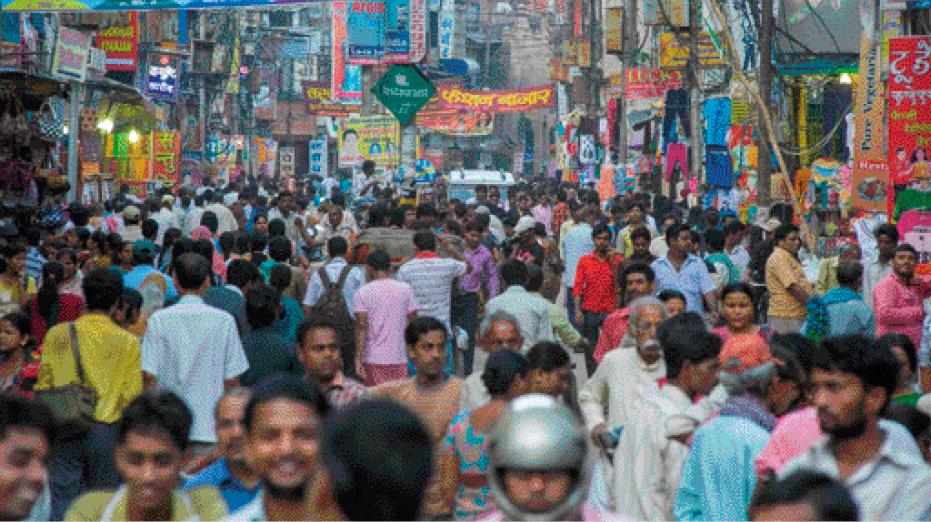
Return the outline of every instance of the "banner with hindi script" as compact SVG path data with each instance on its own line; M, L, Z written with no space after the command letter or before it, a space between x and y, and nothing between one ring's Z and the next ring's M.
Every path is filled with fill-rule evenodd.
M858 209L874 211L883 211L887 204L889 177L889 171L885 153L885 101L882 90L880 63L880 46L874 44L865 34L862 38L859 72L860 71L856 94L855 131L852 154L853 158L850 185L851 206Z
M508 90L473 91L454 86L439 87L439 107L446 109L461 109L473 111L492 113L519 112L541 109L554 108L556 103L556 94L554 85Z

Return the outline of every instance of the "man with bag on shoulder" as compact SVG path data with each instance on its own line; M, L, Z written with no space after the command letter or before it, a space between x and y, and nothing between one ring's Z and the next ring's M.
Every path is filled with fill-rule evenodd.
M340 236L330 237L326 244L330 260L311 277L303 304L305 317L326 316L340 326L339 337L342 341L341 350L344 374L355 377L355 342L354 301L356 293L367 282L363 269L351 266L347 260L349 245L345 238Z
M142 376L140 368L140 343L136 337L113 322L110 315L120 306L123 294L123 277L110 269L97 269L85 277L82 284L86 300L87 313L73 323L58 324L50 330L44 340L36 389L38 401L63 401L64 388L72 384L82 384L96 401L86 433L77 432L54 446L51 452L49 464L49 480L52 496L51 520L60 520L70 504L89 489L114 488L121 482L112 456L116 442L116 424L125 406L142 391Z

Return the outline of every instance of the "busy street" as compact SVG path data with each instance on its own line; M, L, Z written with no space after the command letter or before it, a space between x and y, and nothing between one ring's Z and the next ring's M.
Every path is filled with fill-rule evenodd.
M643 0L0 0L0 521L336 520L441 521L678 520L774 521L931 520L931 124L931 9L923 2Z

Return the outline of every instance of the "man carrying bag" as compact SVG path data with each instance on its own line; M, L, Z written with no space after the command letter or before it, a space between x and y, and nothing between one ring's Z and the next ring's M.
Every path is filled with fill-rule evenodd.
M121 304L123 289L122 275L107 269L97 269L83 279L87 313L73 323L58 324L50 330L43 343L38 382L35 388L39 400L49 405L68 436L52 449L49 465L49 483L52 495L51 520L60 520L71 502L90 489L116 488L120 481L113 458L116 435L115 422L120 418L123 408L141 392L140 345L136 337L114 324L110 316Z

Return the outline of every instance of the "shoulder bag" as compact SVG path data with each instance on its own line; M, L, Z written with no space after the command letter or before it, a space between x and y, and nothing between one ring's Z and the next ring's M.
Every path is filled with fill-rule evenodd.
M81 358L76 326L72 321L70 325L71 348L75 363L78 376L78 382L73 382L64 386L51 388L47 390L37 390L35 395L36 399L45 404L51 409L53 416L58 424L58 434L64 439L85 435L94 419L94 414L98 399L96 392L93 388L84 384L86 378Z

